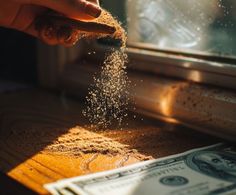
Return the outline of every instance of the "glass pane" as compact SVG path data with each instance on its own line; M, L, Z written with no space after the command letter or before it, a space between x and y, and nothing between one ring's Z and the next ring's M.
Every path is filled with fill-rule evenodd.
M147 43L159 49L172 49L192 53L198 53L220 55L225 55L233 57L236 57L236 0L127 0L127 18L129 42L134 43Z

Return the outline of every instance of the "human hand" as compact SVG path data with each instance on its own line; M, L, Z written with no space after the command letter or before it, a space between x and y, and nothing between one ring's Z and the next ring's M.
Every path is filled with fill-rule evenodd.
M49 9L53 10L69 18L77 20L91 20L97 17L101 14L101 9L99 6L98 0L56 0L58 1L52 0L0 0L0 26L16 29L37 37L40 36L39 35L34 25L35 18Z

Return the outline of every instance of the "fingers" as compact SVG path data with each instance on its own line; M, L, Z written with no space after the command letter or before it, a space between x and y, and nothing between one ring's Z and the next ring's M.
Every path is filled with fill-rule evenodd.
M41 31L40 32L38 36L45 42L48 44L53 45L59 44L67 47L75 45L79 38L79 33L75 30L67 26L65 26L58 29L57 29L50 27L46 27Z
M83 20L93 19L99 17L101 13L101 8L96 4L99 3L95 0L90 0L93 2L91 2L84 0L56 0L58 1L52 0L31 0L31 4L43 6L54 10L63 14L71 18ZM30 0L25 0L25 1L29 1Z
M55 31L52 30L54 29L50 29L46 32L48 33L46 35L45 32L43 32L39 33L39 32L35 30L34 23L32 23L28 28L23 31L24 32L28 34L38 38L42 40L44 42L50 45L55 45L59 44L57 37L55 35Z
M40 30L46 21L51 23L55 28L59 28L64 26L68 26L76 30L88 32L100 33L105 34L113 34L116 30L116 28L112 26L105 24L98 23L94 22L88 22L71 19L58 15L41 15L43 16L39 16L36 20L36 29L38 29Z
M60 15L56 15L52 13L49 14L51 15L45 14L44 14L36 18L35 23L35 30L38 31L39 37L44 41L48 43L53 45L56 44L61 44L66 46L70 46L75 44L81 36L83 37L85 32L91 32L97 34L112 34L116 31L115 27L104 24L101 24L93 22L87 22L70 19Z
M36 37L40 39L44 42L49 45L59 45L59 44L67 47L72 46L78 41L78 33L72 29L70 28L65 27L58 30L55 29L49 26L46 26L39 32L35 30L34 23L32 23L28 28L23 31L24 32L32 36Z

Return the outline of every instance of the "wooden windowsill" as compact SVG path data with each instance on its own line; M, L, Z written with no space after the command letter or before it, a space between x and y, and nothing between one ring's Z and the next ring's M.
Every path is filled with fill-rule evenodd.
M132 114L131 119L127 120L129 124L121 129L115 128L102 131L96 131L88 128L88 122L81 116L82 109L82 105L76 100L46 91L38 90L25 90L23 91L5 94L0 94L0 112L1 116L0 129L0 143L1 147L0 154L0 170L27 187L40 194L47 194L47 192L43 187L44 184L54 182L60 179L92 173L116 168L149 159L161 157L182 152L194 148L213 144L221 141L215 138L183 127L151 120L138 115L135 120Z

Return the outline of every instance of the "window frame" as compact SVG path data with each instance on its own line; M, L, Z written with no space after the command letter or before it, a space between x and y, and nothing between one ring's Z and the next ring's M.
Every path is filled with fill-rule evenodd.
M148 72L156 74L161 74L167 76L178 78L186 80L204 84L209 84L226 88L236 89L236 65L228 63L228 59L221 59L221 61L207 59L201 58L195 55L187 56L182 53L175 53L162 50L150 50L138 47L137 47L133 46L129 46L127 50L132 64L130 66L134 69ZM136 63L132 62L136 61Z

